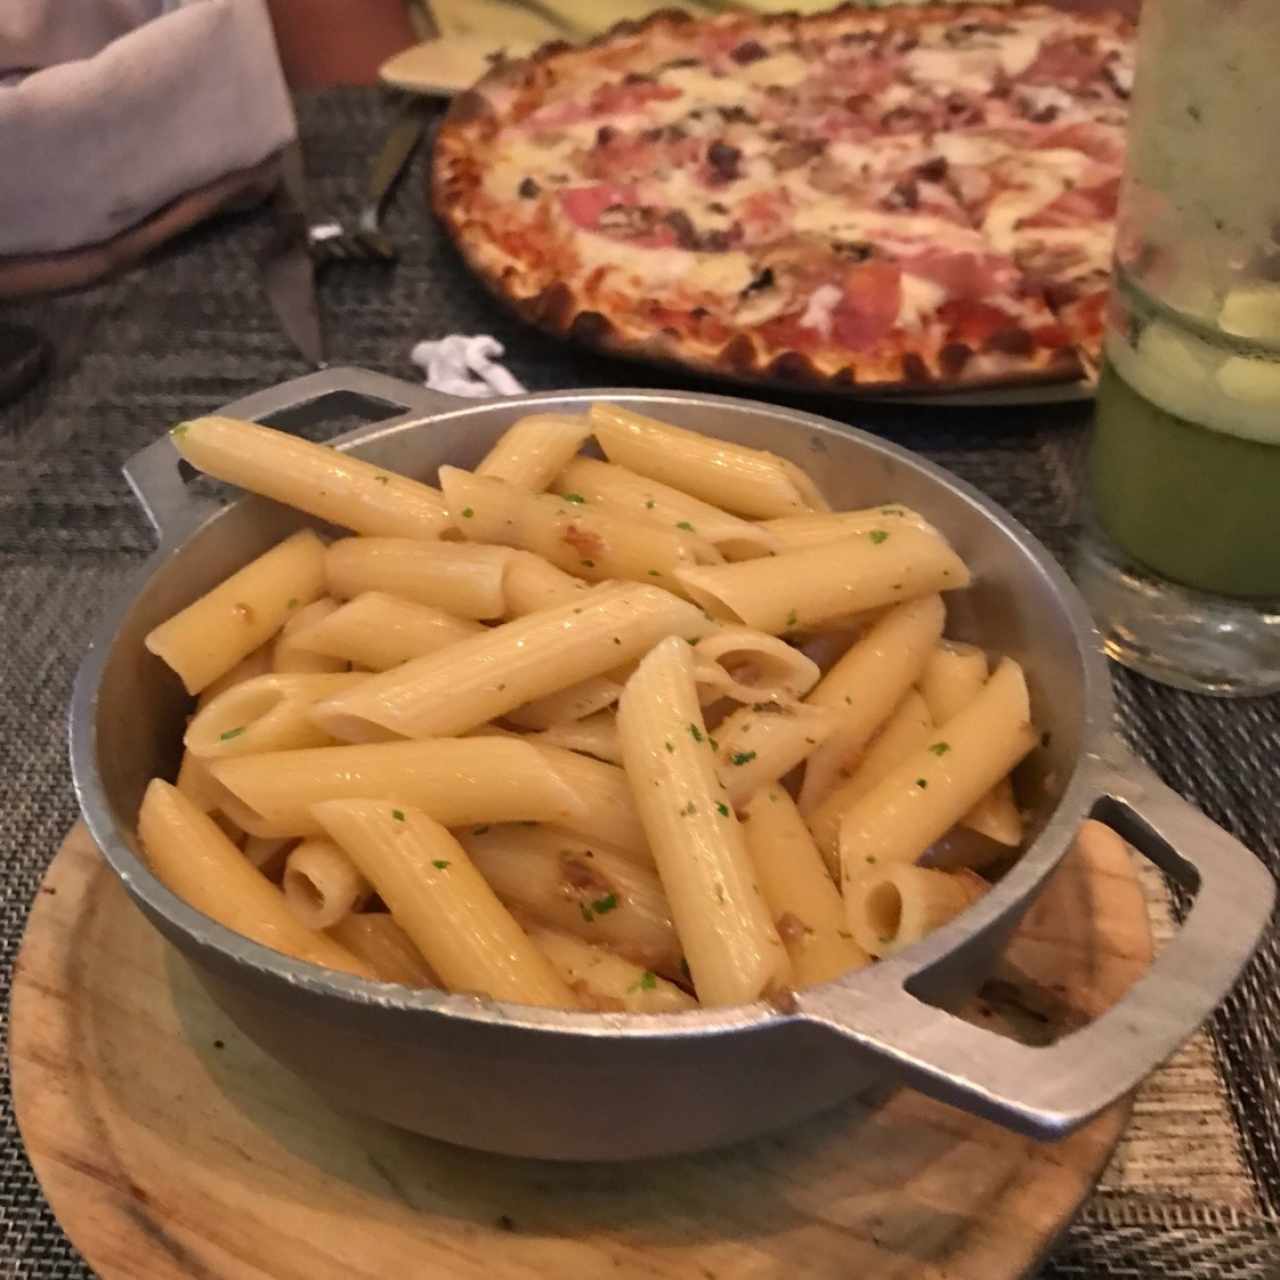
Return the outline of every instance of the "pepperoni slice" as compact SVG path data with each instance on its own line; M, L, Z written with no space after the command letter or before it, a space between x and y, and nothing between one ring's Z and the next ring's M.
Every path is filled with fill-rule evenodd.
M844 296L832 311L832 336L843 347L857 351L868 350L891 332L896 323L901 304L901 269L894 263L871 261L857 267L848 273L843 282Z
M1024 228L1044 227L1049 228L1077 227L1101 221L1109 221L1115 217L1117 209L1120 180L1117 176L1095 187L1085 189L1077 188L1063 193L1045 208L1021 221L1019 225Z
M603 183L595 186L562 189L559 193L561 206L567 217L577 226L583 229L594 230L602 213L608 208L620 204L633 204L636 200L633 188L617 184Z
M1036 138L1033 145L1037 149L1049 149L1068 148L1079 151L1100 162L1112 166L1122 165L1125 155L1124 135L1120 130L1091 121L1078 121L1073 123L1041 132Z
M592 95L589 106L589 114L593 117L603 115L618 115L634 113L649 102L671 100L680 97L683 91L675 86L662 84L655 81L640 81L631 83L608 83L600 86Z
M1089 34L1045 41L1035 61L1020 78L1027 82L1063 86L1082 86L1100 76L1105 54L1099 49L1097 38Z
M996 334L1012 329L1016 324L1014 318L998 308L972 299L954 299L944 304L939 310L939 318L946 327L953 340L961 341L974 348L985 347Z
M931 281L942 287L952 299L978 298L988 295L1001 287L1001 268L1006 265L1001 258L972 251L946 252L930 250L905 262L904 266L909 273Z

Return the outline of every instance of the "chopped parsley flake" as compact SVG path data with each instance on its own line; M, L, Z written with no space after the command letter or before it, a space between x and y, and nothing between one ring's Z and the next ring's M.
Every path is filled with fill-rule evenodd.
M718 741L712 736L708 734L708 744L713 751L718 751L719 747Z
M696 807L691 800L684 808L679 811L679 816L685 817L694 815L696 812Z
M688 726L688 730L694 741L700 743L704 740L704 736L702 732L695 723L690 722Z
M239 726L222 733L218 736L220 741L227 741L235 738L243 734L246 730L246 726Z
M572 503L583 504L587 501L582 495L575 493L563 494L564 499Z
M728 806L723 801L717 801L715 806L719 814L723 817L728 817L730 813Z
M291 597L287 603L287 608L292 609L296 608L299 603L298 597Z
M941 757L951 750L950 745L946 742L938 742L929 746L928 750L936 756Z
M654 499L648 499L645 504L646 509L654 509L656 504Z
M871 542L875 545L879 545L888 539L889 535L888 531L876 529L869 532L868 536Z
M659 570L651 568L647 571L649 576L661 576Z
M796 611L794 608L789 611L785 620L785 625L788 627L792 627L796 625L798 620Z
M594 568L595 566L595 561L588 559L584 559L579 562L583 567Z
M622 642L621 638L615 636L613 639L614 644L621 646Z
M474 509L469 506L462 508L461 515L465 518L472 518L474 515Z
M593 912L598 915L603 915L614 909L618 906L618 900L616 894L611 893L590 903Z
M678 521L675 527L692 533L696 532L693 525L688 521Z
M654 990L657 985L657 979L655 974L651 971L646 970L642 974L640 978L628 988L629 993L639 990Z
M584 921L589 923L593 921L593 914L589 906L583 902L579 904L581 914Z
M403 810L397 808L392 810L392 816L394 820L401 822L405 822L405 815Z
M449 860L436 859L438 860L433 860L432 864L436 869L443 870L450 866Z
M741 751L732 753L730 760L732 765L737 766L745 765L757 757L757 751Z
M877 860L876 855L867 854L865 860L869 864L875 864Z
M675 749L673 744L670 740L666 740L664 744L666 749L670 753L674 753Z
M928 783L926 779L922 778L917 778L915 784L919 789L927 789Z

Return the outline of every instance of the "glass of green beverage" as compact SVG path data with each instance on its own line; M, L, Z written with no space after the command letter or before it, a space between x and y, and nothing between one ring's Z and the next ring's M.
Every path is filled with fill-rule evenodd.
M1280 691L1280 4L1275 0L1161 0L1144 6L1131 111L1128 169L1121 198L1113 289L1088 467L1086 520L1076 564L1076 581L1092 606L1110 656L1164 682L1208 693L1242 695Z

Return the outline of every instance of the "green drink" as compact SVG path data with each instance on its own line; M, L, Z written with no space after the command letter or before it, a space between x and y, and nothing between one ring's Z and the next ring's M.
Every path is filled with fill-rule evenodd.
M1280 203L1273 192L1280 167L1280 76L1274 71L1280 43L1280 5L1271 0L1162 0L1144 5L1131 110L1128 168L1120 208L1114 284L1088 469L1089 508L1074 571L1111 656L1158 679L1202 692L1238 695L1280 691Z

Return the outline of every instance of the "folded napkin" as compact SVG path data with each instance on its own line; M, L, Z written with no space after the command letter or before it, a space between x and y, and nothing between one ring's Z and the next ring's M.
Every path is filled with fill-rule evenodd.
M523 394L526 388L496 359L504 354L504 346L490 335L465 336L454 334L439 340L418 342L410 353L411 360L423 370L427 387L452 395L469 398L479 398Z
M98 245L135 226L178 197L259 164L295 136L296 128L264 0L0 0L0 185L0 255L41 255Z

